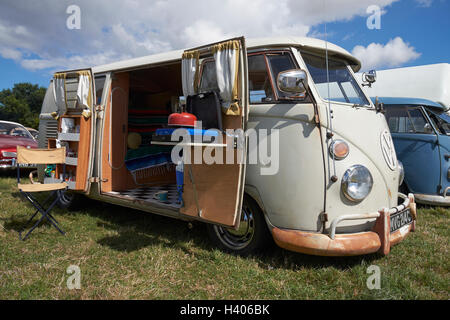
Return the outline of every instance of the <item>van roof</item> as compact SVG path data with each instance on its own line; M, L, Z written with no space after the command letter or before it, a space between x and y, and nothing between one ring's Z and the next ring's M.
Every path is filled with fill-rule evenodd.
M246 46L248 50L256 49L266 47L275 47L298 46L306 50L318 51L323 50L327 47L329 52L329 57L335 56L339 56L347 60L352 67L352 69L356 72L360 69L361 65L360 61L354 57L346 50L334 44L319 39L304 37L275 37L273 38L264 38L246 39ZM140 68L154 64L180 61L182 54L186 49L172 51L126 60L120 61L109 64L97 66L92 68L94 74L106 72Z
M418 105L428 107L436 110L437 111L442 112L446 109L440 104L430 100L426 99L419 98L397 97L378 97L379 102L381 102L386 105ZM375 104L375 97L371 97L371 99Z

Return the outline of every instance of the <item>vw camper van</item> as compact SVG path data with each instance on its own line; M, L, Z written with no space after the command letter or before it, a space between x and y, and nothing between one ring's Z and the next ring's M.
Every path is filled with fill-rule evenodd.
M388 254L392 245L399 242L415 229L416 213L413 195L398 194L400 172L393 143L385 117L364 93L353 74L360 69L360 62L341 47L316 39L291 37L249 40L239 37L186 50L175 51L79 70L56 72L47 91L40 116L39 148L67 147L67 176L63 177L57 167L55 178L47 177L41 168L39 175L42 183L56 179L65 179L72 191L98 200L187 221L199 220L206 223L211 240L226 251L244 255L263 246L272 238L279 247L302 253L326 256L362 255L377 252ZM187 114L197 121L176 122ZM69 204L71 196L67 193L64 200Z
M450 118L441 104L426 99L391 97L378 97L379 101L383 103L387 120L394 143L398 158L403 165L405 173L404 181L401 189L414 194L417 202L425 204L446 206L450 206L450 198L446 195L450 189L450 168L449 164L450 154Z

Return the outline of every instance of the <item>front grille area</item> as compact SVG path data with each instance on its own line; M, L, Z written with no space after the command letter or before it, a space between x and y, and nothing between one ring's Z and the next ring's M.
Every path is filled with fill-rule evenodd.
M8 158L15 158L17 157L17 153L15 152L11 152L3 151L2 154L3 157Z

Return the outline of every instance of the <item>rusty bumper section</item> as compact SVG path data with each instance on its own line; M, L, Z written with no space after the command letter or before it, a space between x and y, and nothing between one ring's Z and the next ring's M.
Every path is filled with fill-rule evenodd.
M330 231L330 235L292 230L280 229L275 226L272 230L272 234L274 239L278 246L288 250L302 253L323 256L348 256L361 255L378 252L384 255L389 254L391 246L396 244L404 239L408 233L415 230L416 216L416 206L413 195L409 193L408 197L401 195L404 200L403 204L391 209L381 209L377 213L367 214L368 218L376 217L376 221L372 231L348 234L334 234L335 228L338 223L343 220L352 220L346 216L342 216L332 223L333 228ZM398 212L409 207L413 220L409 225L407 225L392 233L390 231L390 215ZM354 219L362 219L364 215L359 215Z

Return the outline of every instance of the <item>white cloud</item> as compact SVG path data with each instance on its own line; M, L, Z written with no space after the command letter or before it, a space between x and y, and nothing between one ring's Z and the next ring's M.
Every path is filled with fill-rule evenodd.
M38 5L26 0L3 1L0 5L0 55L4 58L17 60L23 67L32 70L64 69L88 66L175 49L187 48L233 36L262 37L281 35L320 35L320 32L312 31L312 27L324 22L349 20L357 16L367 16L366 9L369 5L377 4L383 10L397 0L326 0L322 1L298 0L219 0L198 0L194 1L172 0L40 0ZM66 12L67 6L75 4L81 8L81 30L70 30L66 28L66 21L69 16Z
M422 7L430 7L433 1L434 0L415 0L421 8Z
M13 49L9 48L0 48L0 56L1 56L6 59L11 59L17 61L21 59L22 57L22 53L18 50Z
M362 70L378 69L385 67L395 67L416 59L422 54L416 52L414 47L410 46L409 43L405 43L401 37L397 37L390 40L387 44L371 43L367 47L361 46L355 46L351 53L355 56L362 62Z

